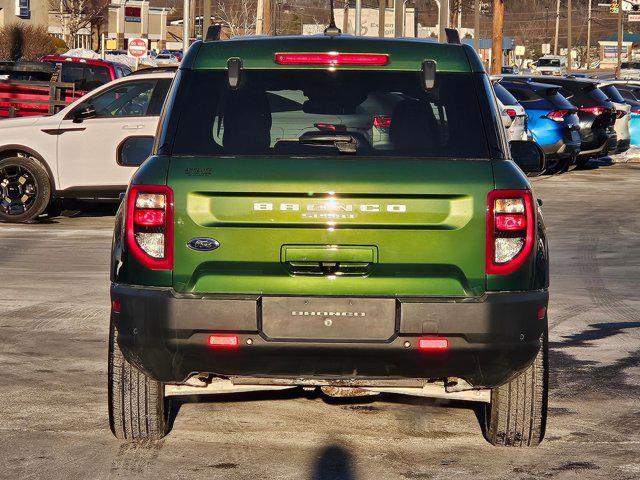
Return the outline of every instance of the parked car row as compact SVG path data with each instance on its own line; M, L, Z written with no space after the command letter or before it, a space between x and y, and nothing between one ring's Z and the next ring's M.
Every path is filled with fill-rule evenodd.
M164 101L175 73L171 66L141 71L125 76L116 69L108 71L118 79L97 88L53 115L3 120L0 129L0 221L29 221L44 213L54 214L65 199L98 200L117 200L126 187L137 164L125 164L116 157L126 148L149 150ZM575 166L583 166L590 158L612 153L623 153L631 144L632 116L640 117L640 85L622 81L610 81L598 84L596 80L506 75L493 78L494 91L510 141L534 140L546 154L548 173L563 172ZM372 96L353 111L320 116L321 120L309 128L300 128L300 121L289 121L279 134L279 148L287 148L304 135L348 129L369 144L373 151L390 149L394 113L403 99L401 95ZM274 119L288 112L304 103L304 98L290 93L268 96ZM433 124L442 134L447 136L444 112L434 112ZM219 140L225 136L224 124L215 126ZM77 65L82 69L91 63L64 61L66 65ZM131 136L139 137L137 144L127 145L124 141ZM314 107L307 104L301 112Z
M636 94L640 95L640 86L634 87L627 82L613 81L600 82L594 79L572 78L557 76L525 76L506 75L493 78L495 94L504 106L503 112L514 112L519 104L527 114L526 125L527 135L541 146L547 157L547 173L557 173L565 171L575 166L584 167L591 158L623 153L629 149L631 144L631 127L630 123L632 111L640 107ZM511 139L520 138L522 134L519 128L511 130L512 122L504 121L505 126ZM624 88L625 98L618 88Z

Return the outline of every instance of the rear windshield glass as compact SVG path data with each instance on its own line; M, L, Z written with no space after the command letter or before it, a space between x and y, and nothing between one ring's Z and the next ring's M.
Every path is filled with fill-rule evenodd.
M611 101L618 103L624 103L624 99L616 87L612 85L601 86L600 88Z
M61 82L73 82L78 90L89 91L111 81L109 71L106 66L98 66L72 62L66 62L62 64Z
M538 67L544 66L545 67L560 67L561 65L560 60L558 59L539 59L537 63Z
M181 112L173 146L173 154L219 156L252 155L321 156L353 155L360 156L460 157L489 158L488 149L472 75L466 74L437 74L435 88L427 92L422 89L420 73L412 72L290 70L286 71L244 71L241 86L236 90L229 89L226 71L192 71L181 88L185 96L180 99Z
M542 97L532 90L525 88L521 88L509 86L509 90L513 96L517 99L518 102L524 104L537 101L542 100Z
M504 105L514 105L518 103L516 99L506 88L499 84L494 84L494 88L496 95L500 101Z
M593 87L595 88L587 88L586 90L591 98L595 100L599 104L606 104L610 102L609 98L607 96L603 91L598 88Z
M621 64L621 68L624 69L640 69L640 62L622 62Z

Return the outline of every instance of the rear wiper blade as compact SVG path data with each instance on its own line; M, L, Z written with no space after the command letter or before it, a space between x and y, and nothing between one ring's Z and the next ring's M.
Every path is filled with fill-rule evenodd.
M353 154L357 153L358 143L355 137L351 135L343 133L323 132L306 132L300 136L299 143L306 145L327 147L328 146L337 148L340 153L347 154Z

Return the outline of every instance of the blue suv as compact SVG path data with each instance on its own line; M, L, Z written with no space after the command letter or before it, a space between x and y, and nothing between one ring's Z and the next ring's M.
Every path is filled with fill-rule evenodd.
M580 151L581 143L579 119L577 115L577 108L561 95L559 86L514 79L504 79L499 83L512 94L524 108L528 116L528 126L531 136L541 147L547 156L548 172L555 173L566 171L576 163L576 159Z

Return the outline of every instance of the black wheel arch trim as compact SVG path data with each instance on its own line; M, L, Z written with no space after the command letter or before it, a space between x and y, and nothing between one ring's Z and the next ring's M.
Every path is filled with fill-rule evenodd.
M35 159L42 164L46 171L48 175L51 186L52 198L56 196L56 181L50 166L43 156L34 150L30 148L23 145L17 144L11 144L7 145L0 146L0 157L3 153L14 151L19 152L23 152Z

